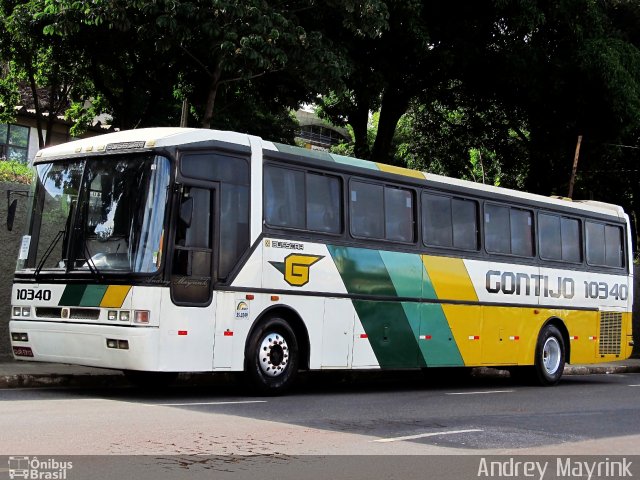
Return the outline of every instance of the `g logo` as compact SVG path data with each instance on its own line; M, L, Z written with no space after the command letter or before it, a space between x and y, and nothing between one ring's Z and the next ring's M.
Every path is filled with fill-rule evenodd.
M310 279L310 267L325 257L316 255L291 254L286 257L284 262L269 262L284 275L284 279L289 285L299 287L306 285Z

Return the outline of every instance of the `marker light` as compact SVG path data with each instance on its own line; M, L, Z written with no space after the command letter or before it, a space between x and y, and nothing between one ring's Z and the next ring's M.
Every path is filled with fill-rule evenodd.
M134 323L141 324L148 324L149 322L149 311L135 310L134 313Z
M13 315L14 317L18 317L21 316L21 307L13 307Z
M121 321L123 321L128 322L130 318L130 315L128 311L121 311L119 315L120 322Z
M26 342L28 342L28 334L26 333L12 332L11 335L13 341Z
M117 348L117 340L113 339L107 339L106 341L108 349L109 348Z
M113 310L109 310L108 313L108 319L109 321L113 321L117 320L117 314L118 312Z
M29 307L22 307L22 316L25 317L29 317L30 315L31 308Z

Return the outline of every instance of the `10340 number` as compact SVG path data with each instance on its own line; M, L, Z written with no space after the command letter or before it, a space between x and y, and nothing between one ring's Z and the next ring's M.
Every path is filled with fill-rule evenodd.
M36 290L32 289L16 289L16 300L23 300L32 301L34 300L47 301L51 300L51 291L47 289Z
M629 289L626 284L614 284L610 286L605 282L590 282L584 281L585 291L585 298L598 299L614 298L616 300L628 300Z

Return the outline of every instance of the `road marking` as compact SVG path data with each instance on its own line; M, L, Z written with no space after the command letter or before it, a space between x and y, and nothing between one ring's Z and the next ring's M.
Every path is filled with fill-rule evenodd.
M515 391L513 390L497 390L493 391L484 391L462 392L457 392L445 393L445 395L469 395L486 394L507 393L512 393Z
M411 440L430 437L458 434L463 433L482 432L484 430L478 429L469 429L463 430L448 431L419 434L407 436L387 438L374 440L372 441L375 442L384 443L400 441Z
M232 401L210 402L202 402L180 403L167 403L153 404L153 406L189 406L212 405L227 405L244 404L265 403L268 401L264 400L253 400L251 401Z
M640 384L635 384L633 385L628 385L631 387L640 387Z

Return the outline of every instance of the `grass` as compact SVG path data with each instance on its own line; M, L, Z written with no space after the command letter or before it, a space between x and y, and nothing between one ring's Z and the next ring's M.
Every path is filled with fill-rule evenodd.
M32 175L32 170L28 165L14 160L0 160L0 182L9 182L25 184L27 185L31 183Z

